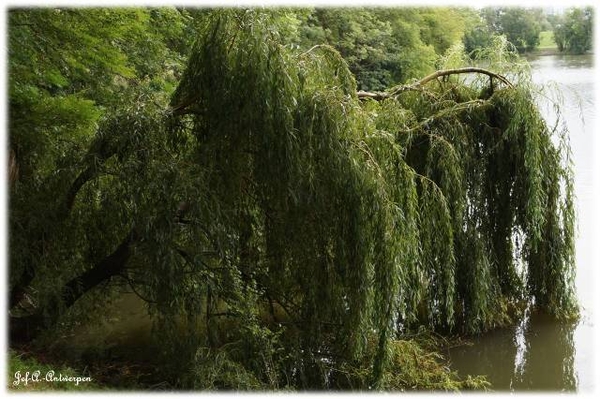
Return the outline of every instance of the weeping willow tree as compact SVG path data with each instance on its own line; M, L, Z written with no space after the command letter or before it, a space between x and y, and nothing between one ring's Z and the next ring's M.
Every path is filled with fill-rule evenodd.
M190 140L197 169L196 184L179 198L188 205L179 227L168 230L179 248L156 247L150 262L164 268L147 294L159 296L175 286L189 286L190 301L158 301L157 310L171 332L182 315L202 333L189 341L211 349L225 344L217 330L239 326L241 339L231 342L236 357L257 379L313 388L354 386L360 378L347 370L370 363L363 387L381 387L393 354L392 341L422 324L436 331L477 333L510 322L524 302L557 317L567 317L576 311L573 293L573 191L566 139L548 126L536 108L528 81L510 82L500 75L476 68L447 70L385 93L357 93L355 81L342 57L328 46L316 46L300 55L280 44L268 16L255 11L228 11L215 14L198 39L183 77L171 101L172 114L166 134ZM460 80L465 72L483 77ZM208 356L203 352L195 361L204 363Z
M113 189L112 202L131 223L117 228L123 238L108 264L148 303L166 359L176 359L172 372L185 387L340 389L405 388L419 385L402 379L402 369L415 356L427 357L402 338L422 328L444 333L478 333L511 322L526 303L557 318L574 316L574 222L572 174L566 137L546 124L535 105L531 83L522 74L510 79L482 68L450 68L383 93L357 92L356 83L343 58L329 46L317 46L301 53L281 44L272 15L255 10L221 10L210 13L192 51L186 71L172 97L167 115L162 115L150 101L102 122L94 159L96 166L109 136L126 137L132 151L99 161L121 163L129 179ZM73 303L105 265L101 261L69 286Z

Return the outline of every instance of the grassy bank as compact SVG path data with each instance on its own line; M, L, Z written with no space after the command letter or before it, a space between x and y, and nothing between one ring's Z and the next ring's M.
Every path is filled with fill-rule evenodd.
M554 35L552 31L542 31L539 36L540 42L538 46L535 50L527 55L535 56L556 55L563 54L559 50L554 40Z
M540 33L540 44L539 42L538 50L544 51L551 50L556 50L558 53L558 48L554 40L554 35L552 31L544 31Z

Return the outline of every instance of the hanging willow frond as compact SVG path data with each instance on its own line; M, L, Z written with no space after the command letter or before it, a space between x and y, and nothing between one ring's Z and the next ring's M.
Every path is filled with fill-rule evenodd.
M299 55L279 44L266 14L253 10L230 10L214 13L197 41L181 83L173 95L171 118L189 123L170 123L187 129L196 141L196 161L199 169L198 192L202 193L191 216L210 231L220 250L219 266L228 273L213 274L209 283L204 277L193 282L221 300L224 307L254 314L246 319L263 328L258 315L264 301L284 308L289 324L286 353L296 353L293 367L301 384L313 387L328 385L323 368L351 366L366 353L368 342L378 341L373 361L372 386L379 386L388 360L388 346L395 335L424 324L436 330L478 332L506 322L510 308L531 297L540 309L560 317L573 313L573 198L571 169L553 142L556 133L549 129L534 104L530 87L513 86L506 78L491 71L472 67L439 71L415 83L384 93L356 93L356 84L342 57L333 48L321 45ZM457 80L426 85L440 77L465 73L483 74L503 84L481 98L479 88ZM515 251L516 236L523 240L523 251ZM196 241L205 243L205 232Z

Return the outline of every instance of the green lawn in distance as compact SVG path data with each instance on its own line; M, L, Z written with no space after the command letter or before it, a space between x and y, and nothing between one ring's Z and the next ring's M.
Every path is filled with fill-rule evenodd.
M552 49L556 49L557 47L556 43L554 41L553 31L542 31L540 34L540 42L538 48L539 50Z

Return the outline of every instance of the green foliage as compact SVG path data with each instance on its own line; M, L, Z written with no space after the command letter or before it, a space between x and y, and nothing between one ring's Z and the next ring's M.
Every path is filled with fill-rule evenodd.
M481 44L485 44L489 32L506 36L508 40L520 53L533 51L539 44L539 36L542 29L541 24L543 20L540 10L514 7L486 7L481 10L481 14L485 22L485 27L476 27L470 34L469 42L473 42L477 47Z
M487 390L490 385L482 376L469 376L465 379L461 379L447 368L446 361L437 351L448 344L443 340L430 333L420 332L410 338L392 341L389 347L389 362L379 384L378 389L389 391L434 391ZM376 348L374 340L369 340L367 354L361 359L364 363L360 366L347 364L333 370L330 377L333 385L340 389L357 391L369 389L370 380L368 370L368 366L372 355Z
M508 40L521 52L534 50L539 45L539 35L541 31L540 25L534 14L530 13L525 13L521 10L517 9L509 9L501 16L501 21L503 28L503 33L507 35Z
M535 107L528 73L502 35L492 39L493 48L472 55L508 76L514 87L489 76L448 76L426 84L396 87L385 101L359 100L356 91L371 77L352 72L381 71L382 59L393 59L393 78L374 76L372 82L398 82L432 70L436 61L444 67L460 66L467 58L451 40L441 42L439 30L449 29L457 39L462 26L441 22L444 10L343 11L317 10L313 13L235 9L188 11L159 10L115 10L115 21L139 21L112 39L121 45L101 77L107 85L101 90L87 82L93 96L52 81L52 90L32 78L24 57L11 59L11 138L31 181L21 179L11 191L11 289L28 269L36 274L31 287L48 319L64 313L61 287L72 278L97 269L128 235L126 267L108 278L128 283L148 304L162 350L157 356L171 373L168 377L180 389L458 389L485 385L479 378L461 382L446 373L426 347L400 338L424 326L432 331L476 333L507 323L523 303L533 301L540 310L562 318L576 312L573 293L573 200L571 168L565 136L549 128ZM197 30L197 38L175 91L169 92L188 39L176 40L183 31ZM321 44L305 49L293 44L297 33L340 40L336 47ZM302 19L317 18L322 29L303 30ZM64 79L84 81L87 76L60 74ZM180 49L172 54L160 39ZM94 62L84 51L80 63ZM59 115L51 124L46 111ZM155 29L149 21L162 21Z
M431 391L487 390L490 385L482 376L473 377L469 375L465 380L461 380L453 373L448 373L444 366L444 359L434 349L416 341L400 340L392 342L391 349L391 363L384 377L383 388L387 390L398 391L414 390Z
M476 51L479 51L486 48L490 46L494 36L494 34L484 23L480 23L470 29L463 37L463 42L465 50L469 55Z
M583 54L592 49L593 41L594 11L592 7L586 7L584 8L570 8L565 15L555 22L553 31L554 35L554 39L560 51L564 51L575 54Z
M445 7L430 7L420 9L423 21L420 31L423 42L433 46L437 54L443 54L451 47L455 44L461 41L465 30L466 18L465 11L457 8Z
M438 7L434 8L395 8L391 9L365 8L317 8L309 14L305 22L299 26L300 45L307 48L315 44L327 43L336 49L348 63L350 71L355 75L359 90L383 90L389 87L424 75L433 71L438 57L461 39L465 28L467 11L455 8Z
M382 19L372 10L362 9L335 9L326 8L314 10L308 21L308 25L302 27L301 33L308 46L325 42L336 48L348 63L351 70L356 77L360 88L368 90L373 89L381 90L388 86L399 74L394 54L395 41L390 23Z
M173 75L182 64L182 58L169 49L178 43L183 52L183 40L177 39L183 31L183 22L176 10L166 9L143 10L139 9L84 9L39 8L35 9L12 9L9 14L9 52L10 142L19 162L21 181L28 181L34 172L40 169L47 172L53 169L57 154L64 153L66 146L86 146L103 107L113 103L130 84L157 85L162 91L175 81ZM59 145L49 149L48 142Z
M325 388L329 384L323 375L329 361L334 368L352 364L366 354L364 340L371 328L378 330L369 385L379 387L390 359L389 348L394 328L407 329L422 324L444 331L478 332L507 322L517 303L532 295L540 309L561 316L572 311L572 230L562 223L572 223L572 210L570 186L570 169L552 143L552 134L535 108L523 72L514 75L521 88L489 88L489 82L476 80L469 86L453 80L428 87L423 93L407 91L380 104L369 103L363 108L354 96L355 86L342 58L329 47L318 47L298 55L284 50L269 27L269 16L255 11L216 13L197 43L185 75L172 100L173 108L191 123L190 131L198 143L198 161L208 173L195 216L202 226L219 226L222 276L206 290L207 296L216 296L235 312L250 300L279 303L294 325L294 352L303 365L295 385ZM496 55L502 68L510 57ZM519 271L519 262L527 263L527 272ZM523 250L515 253L515 245L523 245ZM328 361L318 359L325 350Z
M55 90L68 86L93 82L99 88L110 83L111 72L128 77L132 76L133 71L126 65L126 56L110 43L119 38L128 27L129 23L135 20L137 11L115 11L104 9L93 9L85 11L76 9L12 9L9 15L10 34L9 39L9 75L14 84L29 84Z
M542 31L540 34L540 42L538 48L538 49L542 50L551 49L556 49L557 45L554 39L554 34L552 30L548 30L550 31Z
M135 104L138 96L146 96L148 102L164 103L182 63L185 41L180 38L188 20L175 9L108 9L34 8L30 9L12 9L9 13L9 57L8 61L9 129L10 149L15 154L16 178L11 187L10 230L11 288L30 284L35 276L41 288L39 301L54 303L64 281L89 267L90 262L98 261L115 243L115 235L123 231L124 208L111 201L111 196L120 194L114 188L115 176L124 177L124 185L128 178L122 164L114 161L116 152L132 154L132 136L107 125L115 110ZM85 202L72 204L71 191L76 195L81 187ZM137 148L133 153L137 156L145 153ZM112 218L102 217L99 213L112 214ZM69 212L77 216L69 219Z

